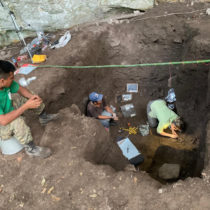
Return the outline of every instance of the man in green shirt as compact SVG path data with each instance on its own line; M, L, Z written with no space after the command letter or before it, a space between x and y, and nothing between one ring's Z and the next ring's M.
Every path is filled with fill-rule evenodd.
M147 106L147 114L148 120L150 127L156 127L157 125L157 133L159 133L161 135L166 136L172 138L178 138L178 135L176 131L182 131L180 130L182 123L182 121L181 121L179 116L173 111L167 107L166 103L164 100L158 99L159 100L150 101ZM168 128L168 127L171 129L172 133L165 132L164 130Z
M16 82L14 80L14 73L15 69L14 65L7 61L0 60L0 140L6 140L14 136L20 143L24 145L26 153L31 156L39 156L45 158L52 154L50 148L35 146L33 140L30 129L26 124L23 117L21 116L26 110L33 109L35 113L39 115L39 120L41 124L45 124L50 121L59 117L57 114L46 114L45 110L45 106L43 103L41 98L37 95L35 95L25 88L21 86ZM17 97L12 100L12 95L10 95L14 93L18 93L20 97Z

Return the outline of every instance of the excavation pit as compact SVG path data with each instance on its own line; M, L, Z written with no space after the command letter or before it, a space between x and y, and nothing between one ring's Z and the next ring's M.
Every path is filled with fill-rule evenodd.
M122 68L81 69L71 70L67 70L64 82L65 94L61 94L57 103L53 103L50 107L51 111L69 106L69 104L75 104L80 108L81 112L85 114L85 102L90 92L95 91L104 94L108 103L117 108L117 112L120 118L117 126L111 128L110 139L111 143L104 142L99 145L95 142L96 146L94 151L98 151L102 151L104 157L100 157L100 152L97 155L85 156L86 159L97 164L106 164L118 171L125 169L129 162L122 155L115 141L121 135L127 136L126 131L123 135L118 133L119 129L128 127L128 123L132 126L138 126L146 123L147 119L146 114L146 106L148 101L160 98L164 99L170 87L175 88L177 112L184 120L186 124L186 129L184 133L180 134L180 138L177 140L162 137L157 134L155 129L150 129L150 135L144 137L140 135L130 135L129 138L144 156L145 160L143 164L139 166L140 170L147 171L154 178L163 181L158 175L158 170L165 163L180 165L180 173L179 177L172 181L189 177L199 177L203 168L203 153L205 149L205 136L207 107L206 106L207 100L208 78L209 67L205 65L192 65L176 65ZM195 56L200 59L204 58L210 54L203 49L198 50L196 37L198 32L184 21L177 21L177 18L168 18L164 25L160 24L160 20L149 20L145 22L132 21L126 24L121 24L113 26L101 24L97 32L89 32L86 36L82 35L80 36L82 48L78 49L81 54L76 58L65 58L65 65L99 65L122 64L152 63L188 60L192 60ZM136 116L131 118L124 118L119 107L127 103L117 103L117 97L126 93L126 83L137 83L139 88L138 93L133 93L132 103L134 104L136 112ZM105 155L103 151L107 151Z
M38 78L30 84L29 88L38 94L46 104L47 112L60 112L60 119L50 123L44 127L40 125L36 116L31 113L27 113L26 120L31 129L35 144L50 147L54 153L48 159L30 158L22 152L13 157L0 155L0 165L1 169L0 178L0 203L1 209L101 209L210 209L209 198L210 169L208 160L209 156L210 122L209 124L210 81L209 66L204 64L189 65L151 66L139 68L80 69L54 68L38 68L25 77L35 76ZM112 19L113 22L82 25L70 29L73 38L65 47L53 50L46 49L47 58L46 65L92 65L127 64L164 62L206 59L210 58L209 17L205 12L209 4L193 4L187 3L160 4L139 17L118 20ZM175 90L177 98L177 110L188 125L180 140L175 140L161 137L156 133L156 129L151 129L149 135L144 137L139 134L128 136L145 157L145 162L139 166L140 171L134 171L122 154L116 143L116 137L127 135L127 133L118 133L119 127L136 126L146 123L146 105L150 99L164 98L167 94L170 74L172 86ZM81 115L80 112L85 113L85 104L88 94L93 91L103 93L106 97L108 103L116 107L120 118L119 125L111 128L109 135L98 121ZM133 100L128 102L135 105L136 116L132 118L123 118L119 107L127 102L118 104L116 97L126 93L126 83L138 83L138 93L133 93ZM162 170L167 167L174 173L180 173L177 178L166 180L166 173L162 179ZM20 49L16 49L18 43L8 47L12 54L16 50L18 57ZM66 32L58 31L56 39ZM23 77L23 75L16 75L16 81L20 80L17 76Z

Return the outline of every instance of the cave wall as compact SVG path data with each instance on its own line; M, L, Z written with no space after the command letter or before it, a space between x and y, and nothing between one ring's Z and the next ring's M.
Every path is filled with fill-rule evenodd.
M35 1L29 0L13 0L9 2L5 0L1 2L3 2L4 8L0 5L0 46L8 44L12 41L16 41L18 37L14 31L14 27L10 17L8 14L9 10L13 11L15 14L17 23L24 28L25 32L24 31L25 36L32 35L30 31L43 30L52 30L69 28L69 27L86 22L105 18L108 16L107 12L113 8L129 8L135 10L145 10L153 7L154 0L90 0L86 1L80 0L39 0Z

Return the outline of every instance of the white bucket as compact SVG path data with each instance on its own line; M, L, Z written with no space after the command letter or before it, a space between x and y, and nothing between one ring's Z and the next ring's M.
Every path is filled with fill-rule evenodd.
M15 154L19 152L24 148L15 137L11 137L10 139L6 140L1 140L0 138L0 146L2 153L2 154L7 155L11 155Z

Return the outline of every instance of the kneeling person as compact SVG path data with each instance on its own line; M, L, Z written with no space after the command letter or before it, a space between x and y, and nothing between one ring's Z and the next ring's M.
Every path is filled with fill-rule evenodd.
M24 118L21 116L26 110L33 109L36 114L39 115L39 120L41 124L45 124L50 121L57 118L59 116L56 114L47 114L45 111L45 106L43 103L41 98L37 95L32 94L31 92L14 81L14 73L15 69L14 65L7 61L0 60L0 136L1 140L5 140L9 139L13 136L23 145L24 145L26 153L31 156L39 156L45 158L52 154L50 148L35 146L33 142L33 138L30 129L26 124ZM12 95L10 95L14 93L18 93L18 96L12 100Z
M118 120L118 118L111 108L107 105L105 100L102 94L99 94L95 92L92 92L89 96L89 100L90 100L87 106L87 116L97 118L95 119L99 119L102 124L105 128L109 128L110 126L111 121L114 120L114 121Z
M180 118L175 112L168 108L165 101L160 99L157 99L159 100L150 101L147 106L147 114L148 120L150 127L156 127L157 125L157 133L159 133L161 135L166 136L172 138L178 138L178 135L176 131L181 131L181 127L183 124L183 123L180 119ZM171 129L172 133L172 134L163 131L169 127Z

